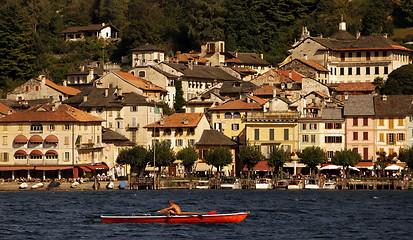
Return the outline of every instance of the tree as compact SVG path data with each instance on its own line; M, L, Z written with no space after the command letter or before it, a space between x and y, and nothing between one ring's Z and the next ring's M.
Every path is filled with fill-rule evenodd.
M182 160L185 168L185 170L187 173L191 173L192 171L192 167L196 160L198 160L198 154L195 149L194 147L189 146L182 149L177 153L176 158Z
M174 162L176 158L175 153L171 147L171 142L169 141L163 141L159 142L157 141L150 149L148 153L148 160L150 165L153 166L161 168L162 167L169 166Z
M388 165L395 162L394 158L395 159L397 155L396 151L392 154L387 155L387 153L385 152L376 152L376 155L378 155L376 162L374 163L374 167L380 176L384 176L384 170L387 166Z
M136 146L136 147L124 149L120 152L116 160L117 164L126 165L124 164L130 165L130 172L128 178L129 183L133 172L136 171L140 176L144 171L148 161L147 154L148 156L148 152L144 147L140 146Z
M326 158L323 150L318 146L310 146L312 147L307 147L300 153L298 153L298 155L301 159L301 161L309 167L311 171L312 176L315 172L316 166L325 161L326 161Z
M362 158L360 154L359 153L352 150L343 150L341 151L336 151L332 159L332 162L337 165L342 165L344 169L348 172L349 166L354 166L362 160Z
M222 167L232 163L232 160L233 156L229 149L225 147L217 147L207 151L205 158L207 164L211 165L216 167L218 171L218 178L220 175L221 169Z
M183 113L184 111L183 106L185 102L185 100L183 96L182 82L180 80L176 80L175 83L176 92L174 106L175 112L179 113Z
M290 160L290 153L286 151L282 148L280 147L276 147L270 154L269 158L268 159L268 166L273 167L277 173L280 173L281 168L283 167L286 162Z
M382 89L385 87L385 83L384 79L380 77L376 77L373 82L374 85L379 89L380 93L382 93Z
M404 95L413 94L413 82L411 81L413 78L413 65L409 64L410 65L405 65L393 71L389 74L383 90L383 93L389 95L398 95L402 94Z
M246 145L241 147L238 155L238 159L247 167L248 171L248 179L250 179L250 173L253 168L258 162L263 160L264 158L260 150L261 149L255 148L256 147L250 145Z
M413 169L413 146L410 147L406 149L403 149L399 154L399 160L406 163L410 171L412 171Z

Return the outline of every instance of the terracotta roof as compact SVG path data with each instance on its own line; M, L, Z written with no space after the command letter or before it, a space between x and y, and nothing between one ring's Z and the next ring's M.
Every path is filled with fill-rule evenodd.
M146 128L190 128L194 127L193 128L197 127L201 119L204 115L203 113L176 113L174 114L169 116L163 119L151 124L148 125L144 127ZM162 123L163 120L163 125Z
M295 81L299 81L301 82L303 77L302 75L296 72L288 70L278 70L275 72L277 72Z
M10 111L13 111L11 108L0 102L0 114L6 115L9 114Z
M121 78L130 83L144 90L145 91L157 91L166 92L168 91L154 84L139 77L135 77L133 74L124 72L113 72Z
M256 74L257 72L257 71L248 67L241 67L236 66L232 67L232 69L238 72L246 74Z
M0 122L101 122L105 120L100 118L99 118L75 108L65 104L60 104L57 108L53 110L54 106L53 104L46 104L30 108L26 111L22 112L15 112L2 118L0 118Z
M208 60L204 58L199 56L199 54L193 53L177 53L175 57L168 58L170 62L187 63L195 60L195 58L198 62L199 63L206 63Z
M196 145L200 145L219 146L234 146L238 145L237 143L222 133L218 131L214 130L204 130L200 139L196 144Z
M262 109L263 105L266 101L256 96L246 95L248 96L241 99L236 100L225 103L216 107L215 107L208 109L212 111L219 110L253 110Z
M336 89L336 91L341 92L345 92L345 91L349 92L356 91L369 91L371 92L375 90L376 88L377 87L373 84L369 82L358 82L354 83L340 83Z
M279 94L281 90L272 85L267 85L263 87L255 90L253 92L254 95L273 95L273 91L276 90L276 94L277 93Z
M112 27L117 30L113 25L109 24L90 24L92 25L84 26L76 26L68 28L62 31L62 33L74 33L83 32L94 31L98 31L104 28L108 27Z
M65 94L74 96L80 92L81 91L75 88L66 86L58 85L52 81L47 79L45 79L45 84L50 87L56 90ZM42 81L43 80L39 78L35 78L35 80L40 81Z
M325 72L329 72L330 71L321 65L315 62L310 60L299 59L295 59L292 61L295 61L296 60L301 62L306 65L319 71Z
M253 168L252 170L257 171L273 171L274 169L273 167L269 167L267 163L267 161L259 161ZM248 171L247 167L245 166L244 165L243 171Z

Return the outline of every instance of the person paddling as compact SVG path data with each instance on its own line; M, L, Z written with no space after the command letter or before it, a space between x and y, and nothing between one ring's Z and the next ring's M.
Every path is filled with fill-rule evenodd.
M180 207L176 204L174 200L169 200L169 203L170 207L157 211L159 213L168 214L168 216L175 215L180 215L182 212Z

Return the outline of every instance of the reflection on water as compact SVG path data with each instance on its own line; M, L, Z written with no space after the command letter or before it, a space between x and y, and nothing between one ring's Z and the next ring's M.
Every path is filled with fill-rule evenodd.
M314 190L310 191L302 190L292 191L272 190L266 191L240 190L160 190L158 191L97 191L67 192L63 191L23 192L0 192L0 239L151 239L307 239L321 238L334 239L409 239L413 233L412 223L413 191L330 191ZM169 199L174 199L184 211L209 211L228 212L251 211L251 213L242 223L228 224L171 225L165 224L102 224L99 215L120 215L155 214L156 210L166 207Z

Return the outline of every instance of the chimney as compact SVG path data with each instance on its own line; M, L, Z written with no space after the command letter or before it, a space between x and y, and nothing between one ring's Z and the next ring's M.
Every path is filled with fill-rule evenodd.
M361 36L361 32L358 31L356 34L356 39L359 39Z
M384 38L388 38L388 34L386 33L384 33L383 36Z
M293 76L292 75L292 71L289 71L289 77L291 80Z
M102 23L102 26L105 26L105 23Z
M387 100L387 96L386 95L382 95L381 100L386 101Z
M260 58L263 59L264 59L264 54L260 54Z
M110 90L106 88L105 90L104 88L104 97L108 97L109 91Z
M161 119L159 123L161 126L164 126L164 119Z
M188 125L188 119L184 119L183 122L184 125Z
M39 75L39 79L41 80L41 84L44 85L45 85L46 81L45 75Z
M86 96L85 94L83 97L83 102L87 102L88 98L87 94Z
M67 87L65 86L67 86L67 81L65 80L63 80L63 86Z
M118 88L117 91L117 96L122 96L123 93L121 88Z
M273 98L276 98L276 92L277 92L275 88L274 88L272 92L273 92Z
M342 31L346 31L346 22L342 21L339 23L339 30Z

